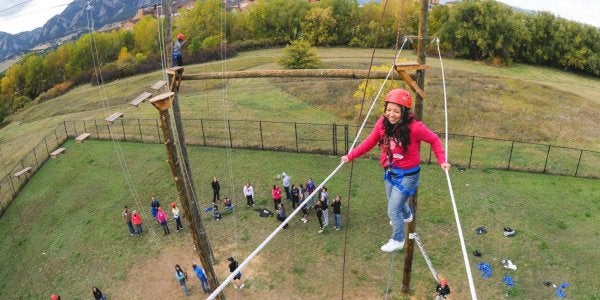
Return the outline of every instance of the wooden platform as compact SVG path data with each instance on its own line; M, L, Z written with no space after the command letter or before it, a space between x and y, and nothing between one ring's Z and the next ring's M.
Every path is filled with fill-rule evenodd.
M137 107L140 104L147 99L152 96L152 94L148 92L144 92L130 102L129 103L129 104Z
M179 73L183 73L183 71L184 67L180 66L176 66L174 67L168 68L166 72L167 74L174 75Z
M22 175L30 173L32 169L32 167L27 167L18 172L13 175L17 178L20 178Z
M66 151L66 148L61 148L63 147L59 148L50 153L51 158L56 158L62 153Z
M105 119L107 122L111 123L115 121L117 119L124 116L122 112L116 112L114 113Z
M160 80L155 83L155 84L151 86L151 89L159 91L157 90L160 90L166 83L166 81Z
M90 135L90 133L83 133L81 134L75 138L76 143L83 143L85 139L87 139Z

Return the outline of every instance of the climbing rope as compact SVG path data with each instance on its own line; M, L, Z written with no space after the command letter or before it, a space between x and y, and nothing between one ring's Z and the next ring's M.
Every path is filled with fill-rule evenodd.
M427 264L429 269L433 276L435 281L438 282L440 281L439 278L438 274L435 269L431 260L427 254L425 250L421 240L418 234L416 232L410 234L409 238L413 238L415 242Z
M471 271L469 260L464 239L462 228L454 195L451 181L449 171L444 170L446 177L449 191L454 214L456 224L460 242L466 271L471 295L471 299L477 300L477 296L474 283L473 278ZM449 155L448 148L448 118L447 101L445 77L439 44L439 37L434 41L436 41L442 76L443 93L444 101L445 130L445 143L446 159L448 160Z

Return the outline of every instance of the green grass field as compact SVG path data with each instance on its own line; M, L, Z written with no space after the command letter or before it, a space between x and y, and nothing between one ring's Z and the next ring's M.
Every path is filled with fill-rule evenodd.
M194 256L188 231L164 237L159 227L149 221L149 196L156 192L164 206L177 197L161 145L88 141L81 145L68 141L67 153L41 167L0 220L0 299L43 299L56 290L66 299L88 299L93 284L109 294L110 299L174 299L182 294L172 275L173 265L179 262L189 273ZM600 193L596 180L482 169L451 172L468 251L481 250L482 259L469 255L480 299L548 299L554 297L553 290L543 285L543 281L572 283L566 294L573 299L599 299L594 251L600 246L600 226L594 221L600 210ZM350 203L348 199L349 166L345 166L329 183L330 194L342 194L345 229L341 232L327 230L319 236L314 215L307 225L296 219L243 272L249 288L240 295L228 287L226 296L254 299L313 299L321 298L384 299L389 281L389 299L432 299L435 283L418 251L415 255L410 297L400 296L404 251L392 258L378 250L389 234L380 171L375 161L360 161L355 165ZM445 60L450 132L595 150L600 150L600 88L599 79L578 76L545 68L517 65L501 69L463 60ZM354 80L261 79L183 81L180 96L183 118L198 118L356 124L360 99L351 98L361 82ZM9 117L0 134L0 152L5 173L64 120L102 120L115 111L125 112L125 118L157 119L158 111L146 102L137 108L126 104L162 76L157 72L110 82L100 88L87 85L77 87L66 95L29 107ZM220 176L224 194L242 203L241 186L250 179L257 189L259 206L271 208L270 188L279 172L287 171L296 183L304 183L309 176L321 181L338 164L338 157L287 153L189 147L194 175L203 206L208 200L210 178ZM419 195L418 232L438 272L449 280L453 299L466 299L469 295L464 266L445 178L436 166L424 166ZM217 224L207 216L204 220L217 261L215 267L220 279L228 275L225 258L231 254L242 260L278 225L276 220L259 218L257 213L239 204L236 212ZM186 73L279 68L273 61L280 53L279 49L243 53L226 61L186 67ZM429 97L424 104L424 120L434 131L443 131L443 97L439 61L429 57L426 88ZM368 68L371 49L333 49L317 50L326 68ZM130 238L120 216L123 205L144 212L146 236L141 239ZM484 260L494 267L494 277L485 280L478 276L474 265ZM375 65L388 65L392 51L378 51ZM517 271L502 270L499 260L509 258L519 267ZM508 291L501 279L507 272L518 284ZM509 239L501 236L504 225L517 229L517 236ZM504 160L504 153L490 153L478 159ZM474 235L474 228L485 225L489 231L486 235ZM530 153L516 153L515 159L527 162ZM202 294L193 278L192 294ZM414 60L412 53L405 53L403 60ZM118 156L121 150L125 158L120 163ZM462 155L450 148L453 156ZM198 128L186 128L187 134Z
M164 206L175 199L176 193L162 146L135 143L89 142L78 145L69 140L67 153L48 162L31 180L0 221L0 298L21 299L42 299L52 291L60 292L66 300L88 298L91 286L95 285L106 291L112 299L170 299L183 297L171 273L174 263L181 263L189 272L194 258L188 230L165 237L149 215L150 194L156 193ZM454 171L451 175L468 251L481 250L482 258L469 257L480 299L497 299L508 293L515 299L547 299L553 297L553 290L544 286L543 281L572 283L567 293L571 299L597 299L595 249L599 247L600 226L594 221L600 213L598 181L558 176L483 170ZM320 235L314 214L306 225L297 218L262 251L244 272L248 288L242 297L250 299L279 299L283 293L290 299L340 298L342 294L349 299L382 299L389 281L389 299L406 299L400 295L404 250L392 257L379 251L379 246L387 240L390 230L385 213L385 203L379 168L374 160L358 160L354 166L351 197L348 203L349 164L327 184L331 195L341 194L343 200L344 231L334 231L330 228ZM257 192L257 207L273 208L269 192L272 184L279 184L274 175L285 170L297 184L312 176L318 183L338 165L338 157L288 153L191 147L190 152L201 208L206 206L211 195L209 183L213 175L220 177L223 196L232 196L238 207L218 224L207 215L203 219L217 262L215 269L221 280L228 275L225 258L231 254L242 260L279 224L274 218L261 218L244 204L241 188L245 181L251 180ZM448 279L453 291L451 299L466 299L469 293L462 256L445 178L437 166L424 166L419 194L417 230L437 271ZM419 252L415 250L410 299L430 299L435 286L432 277ZM143 238L130 237L120 215L124 204L143 213L146 234ZM495 275L485 280L477 275L476 264L482 260L491 264ZM515 271L501 269L501 258L511 259L519 268ZM515 288L507 289L502 282L503 274L510 274L517 283ZM501 235L504 226L516 229L517 235L511 239ZM489 231L486 235L475 235L474 228L485 225ZM201 295L200 289L193 278L192 294ZM228 297L241 297L230 287L225 290Z

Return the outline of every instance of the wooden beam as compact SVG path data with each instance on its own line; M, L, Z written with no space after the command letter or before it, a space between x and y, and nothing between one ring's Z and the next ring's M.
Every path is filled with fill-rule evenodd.
M412 91L417 93L424 99L426 98L425 93L413 79L405 70L397 70L401 78L408 84Z
M388 75L387 71L372 71L353 69L291 69L287 70L253 70L241 71L219 72L211 72L195 74L183 74L182 77L185 80L201 80L212 79L235 78L248 78L271 77L300 77L333 78L366 79L385 79Z

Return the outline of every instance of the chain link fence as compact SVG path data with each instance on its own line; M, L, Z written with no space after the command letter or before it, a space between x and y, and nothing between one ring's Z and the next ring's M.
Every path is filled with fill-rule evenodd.
M207 147L224 147L332 155L338 156L347 153L357 130L357 126L344 124L327 124L242 120L194 119L181 120L185 131L186 144ZM566 147L464 135L450 134L449 138L448 157L453 166L465 168L487 168L591 178L600 178L600 152ZM68 139L72 139L83 133L90 133L89 139L98 140L112 140L147 143L163 143L159 120L155 119L117 119L112 124L105 121L91 120L68 121L60 125L31 150L0 179L0 217L30 177L50 158L50 153L59 147ZM422 144L421 157L425 163L436 163L428 144ZM380 151L376 148L367 154L368 158L378 159ZM362 141L371 130L365 129L358 141Z

